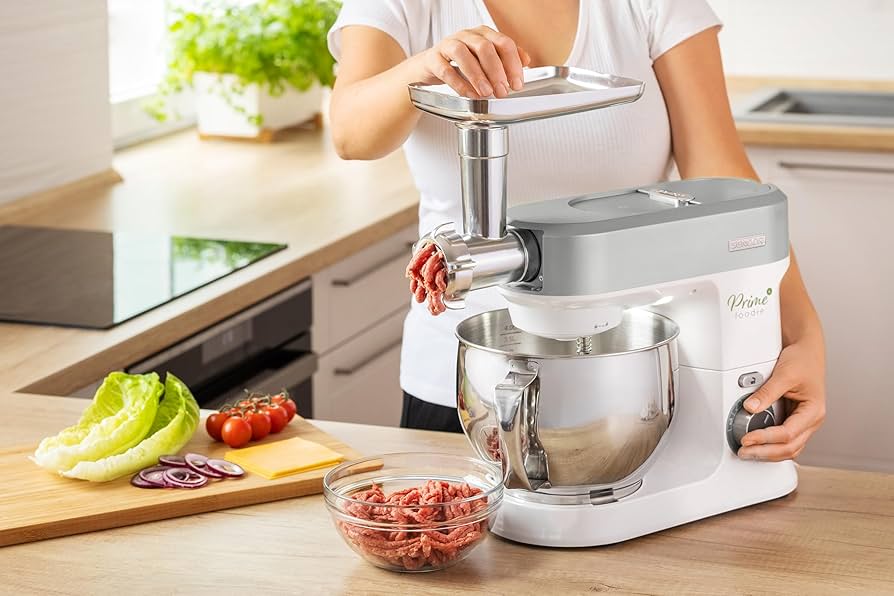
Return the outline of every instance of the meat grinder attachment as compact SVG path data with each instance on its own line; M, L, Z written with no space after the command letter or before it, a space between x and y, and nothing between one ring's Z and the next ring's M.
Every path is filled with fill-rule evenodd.
M549 67L525 69L523 89L511 93L505 98L472 99L460 96L447 85L410 84L409 89L411 101L420 110L453 121L457 128L460 161L463 216L461 235L452 223L443 224L422 237L416 250L433 243L446 261L447 289L443 296L446 307L453 309L463 308L465 295L472 289L534 280L541 266L536 237L527 230L507 228L507 161L510 124L582 112L635 101L642 95L643 82L571 67Z

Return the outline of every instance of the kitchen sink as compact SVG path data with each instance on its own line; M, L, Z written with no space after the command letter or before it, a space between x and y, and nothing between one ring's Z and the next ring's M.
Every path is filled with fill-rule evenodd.
M737 121L755 121L771 123L859 126L880 127L894 127L894 93L814 90L781 88L783 89L762 89L747 97L734 112Z

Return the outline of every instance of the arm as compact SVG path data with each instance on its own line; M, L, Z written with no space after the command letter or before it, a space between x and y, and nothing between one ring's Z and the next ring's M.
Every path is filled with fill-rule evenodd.
M344 159L376 159L394 151L406 140L418 121L420 114L409 100L407 85L414 82L433 83L446 83L462 95L470 97L506 96L510 89L522 88L522 66L531 59L508 37L485 27L458 32L433 47L409 58L392 37L377 29L365 26L348 26L341 31L342 51L338 74L331 98L330 115L332 137L338 154ZM457 64L463 77L450 64L451 60Z
M673 152L681 177L724 176L758 179L737 134L727 95L716 28L697 34L660 56L653 65L665 99L671 124ZM782 426L751 432L743 438L740 456L746 458L781 460L797 456L825 417L825 365L824 344L820 322L806 290L793 251L790 266L781 283L780 294L783 349L771 378L746 401L745 408L752 412L764 410L782 395L796 402L796 407Z

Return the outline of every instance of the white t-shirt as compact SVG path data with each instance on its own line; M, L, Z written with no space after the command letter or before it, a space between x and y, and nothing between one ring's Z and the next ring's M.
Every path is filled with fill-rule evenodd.
M638 102L586 113L514 125L509 129L508 205L641 185L667 179L671 164L671 135L665 103L652 67L655 59L684 40L720 22L705 0L581 0L576 38L565 64L645 81L645 92ZM377 28L396 40L408 56L424 51L455 31L485 25L497 29L483 0L344 0L340 15L329 34L329 48L336 59L340 58L340 30L349 25L364 25ZM425 401L455 408L456 325L463 319L483 311L507 307L504 300L494 288L471 292L465 309L432 317L424 306L414 303L405 323L401 363L401 385L403 390ZM403 146L409 166L420 195L420 235L444 222L462 222L459 163L455 125L425 113Z

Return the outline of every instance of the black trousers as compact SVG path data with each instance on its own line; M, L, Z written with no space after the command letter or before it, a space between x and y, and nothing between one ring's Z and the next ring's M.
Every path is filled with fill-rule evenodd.
M456 408L447 407L426 402L404 392L403 397L403 403L400 426L406 428L462 433L462 429Z

